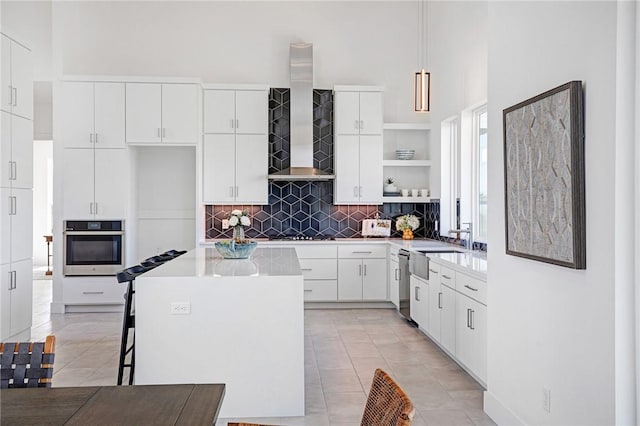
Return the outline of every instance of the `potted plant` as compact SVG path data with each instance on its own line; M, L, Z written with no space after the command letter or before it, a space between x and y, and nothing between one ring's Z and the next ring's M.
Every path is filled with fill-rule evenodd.
M398 217L396 220L396 229L403 232L402 239L413 239L413 231L419 227L420 223L419 219L414 215L408 214Z
M387 178L386 181L386 183L384 187L384 192L393 193L393 192L397 192L397 188L394 183L395 182L393 178Z

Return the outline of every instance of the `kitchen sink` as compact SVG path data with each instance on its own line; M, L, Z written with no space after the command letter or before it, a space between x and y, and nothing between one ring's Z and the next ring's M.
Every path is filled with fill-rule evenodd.
M453 249L431 249L429 250L418 250L419 253L427 254L432 253L432 254L443 253L463 253L465 252Z

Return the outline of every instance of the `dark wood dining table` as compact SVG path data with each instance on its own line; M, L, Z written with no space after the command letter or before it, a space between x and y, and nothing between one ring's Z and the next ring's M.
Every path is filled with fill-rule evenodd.
M172 385L110 386L89 387L33 388L5 389L0 392L0 422L1 426L16 425L179 425L214 425L216 421L225 392L225 384L178 384Z

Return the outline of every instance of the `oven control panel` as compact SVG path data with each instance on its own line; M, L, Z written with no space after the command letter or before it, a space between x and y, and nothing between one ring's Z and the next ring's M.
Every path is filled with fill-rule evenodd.
M123 221L119 220L117 221L65 221L65 230L68 231L123 231Z

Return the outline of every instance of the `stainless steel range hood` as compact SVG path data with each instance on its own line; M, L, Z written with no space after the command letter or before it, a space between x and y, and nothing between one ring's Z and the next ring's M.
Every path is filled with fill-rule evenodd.
M290 168L275 173L268 176L270 180L298 181L319 180L333 180L335 176L313 167L313 45L309 43L296 43L290 45Z

